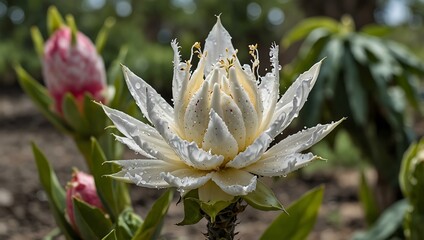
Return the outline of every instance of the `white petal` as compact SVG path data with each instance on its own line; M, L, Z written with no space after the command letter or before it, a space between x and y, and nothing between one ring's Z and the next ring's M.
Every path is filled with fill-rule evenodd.
M146 157L150 158L154 158L153 156L149 154L138 146L138 144L131 138L123 137L115 135L114 135L116 140L127 146L132 150L139 154L141 154Z
M278 47L279 46L275 45L271 47L270 53L271 59L270 59L273 68L271 73L267 73L265 76L261 78L261 82L259 86L259 94L263 109L263 116L261 125L260 129L263 130L267 128L269 124L274 113L275 108L279 95L279 68L280 68L278 60Z
M176 170L182 167L177 164L172 164L161 160L139 159L134 160L122 160L108 161L117 164L123 167L121 171L117 173L110 175L112 177L129 180L139 186L147 187L152 188L160 188L171 187L167 182L163 180L161 173L166 172L171 172Z
M258 115L255 108L252 103L251 100L247 94L244 89L239 83L238 76L237 78L236 70L232 67L229 71L229 78L232 94L234 100L238 106L242 113L243 119L245 125L246 133L246 145L250 144L253 140L253 138L257 136L256 132L258 129Z
M283 176L302 167L307 164L311 161L319 158L315 156L311 153L303 154L297 153L281 156L272 156L265 158L261 159L255 163L243 169L244 170L260 176L266 176L270 177L277 176Z
M122 67L125 79L127 83L128 88L130 92L144 116L149 120L151 116L149 116L145 105L147 96L145 91L149 91L152 98L151 100L157 103L158 107L161 108L165 118L170 122L173 122L174 116L174 111L172 107L148 84L142 79L129 70L127 67L123 66Z
M203 185L211 179L211 173L205 171L201 171L187 167L187 168L180 169L170 172L163 173L161 174L164 180L172 186L177 187L179 191L183 193L187 191L201 187Z
M296 117L306 101L309 94L315 83L319 73L322 60L314 65L307 71L300 75L284 94L281 98L277 103L275 111L272 122L277 119L283 114L286 114L286 119L279 129L277 129L277 134L281 133L282 130L290 124L292 120Z
M266 156L281 155L285 155L297 152L300 152L307 149L322 139L333 130L336 126L340 124L344 119L338 121L330 124L323 125L319 124L315 127L304 130L293 135L289 136L281 141L277 144L270 148L265 154Z
M177 101L180 97L181 93L185 90L183 88L185 79L188 79L189 71L187 64L181 61L180 57L179 46L176 40L175 39L171 41L171 45L174 53L173 66L174 64L173 75L172 87L173 93L173 97L174 101Z
M206 39L205 44L204 52L207 52L207 56L205 70L206 77L212 69L214 64L218 62L220 59L229 57L230 58L235 52L234 48L231 42L231 37L227 30L222 26L219 16L218 15L217 21Z
M268 134L264 133L263 133L249 146L244 151L240 153L231 161L226 164L226 167L237 168L235 169L240 169L252 164L258 160L263 154L267 149L272 141L272 137L271 139Z
M224 156L226 160L233 158L238 152L238 146L237 142L231 134L228 129L225 123L217 113L212 109L210 113L210 118L208 126L203 140L202 147L204 149L210 151L215 154Z
M203 140L203 136L208 125L209 119L209 84L205 81L202 86L199 90L190 101L186 109L184 117L184 125L185 139L189 141L195 141L199 146Z
M256 189L257 177L245 171L229 168L228 168L215 172L213 172L212 176L212 180L225 192L230 195L237 196L246 195Z
M232 195L230 195L226 193L218 186L212 181L208 181L207 183L202 186L198 189L199 200L206 203L215 203L219 201L230 201L235 197Z
M217 168L224 160L223 156L214 155L203 150L194 142L189 143L188 141L182 139L177 135L170 130L168 122L163 118L159 115L155 109L155 104L149 100L151 99L147 97L147 109L151 118L152 123L153 123L158 131L161 135L184 163L195 168L203 170L208 170Z

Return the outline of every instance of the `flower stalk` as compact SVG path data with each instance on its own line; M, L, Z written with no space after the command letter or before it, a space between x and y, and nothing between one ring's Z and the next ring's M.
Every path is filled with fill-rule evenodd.
M231 204L227 207L218 213L214 220L208 215L204 212L204 218L208 221L207 226L207 230L208 232L204 234L208 240L232 240L237 233L235 232L235 228L237 224L237 215L242 212L243 212L247 205L242 203L242 198Z

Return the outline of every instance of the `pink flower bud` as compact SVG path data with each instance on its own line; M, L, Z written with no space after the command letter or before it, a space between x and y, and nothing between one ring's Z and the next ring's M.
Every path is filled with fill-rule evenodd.
M62 114L62 103L64 95L69 92L74 96L80 107L82 104L82 100L85 94L89 92L94 100L105 102L104 94L106 87L106 74L103 60L98 54L94 45L82 32L77 33L75 43L72 43L72 33L70 28L66 27L62 27L53 33L53 34L47 41L44 48L43 63L43 73L46 85L55 102L55 107L58 112Z
M74 171L72 175L71 181L67 183L66 200L66 212L71 224L76 231L78 231L74 217L74 213L73 198L76 198L88 204L98 208L103 209L103 206L97 194L96 188L93 176L80 171Z

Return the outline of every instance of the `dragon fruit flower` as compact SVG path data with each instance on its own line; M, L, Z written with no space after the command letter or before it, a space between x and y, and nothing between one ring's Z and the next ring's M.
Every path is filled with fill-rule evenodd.
M97 193L95 184L93 176L80 171L73 171L72 178L70 182L68 182L66 192L66 213L73 228L77 231L77 226L75 220L74 213L73 198L76 198L92 206L100 209L104 209L102 204Z
M61 115L62 111L62 105L63 99L66 93L72 94L77 101L78 106L81 108L84 95L88 93L96 101L105 102L105 93L107 88L106 81L106 74L103 60L97 51L90 39L81 32L77 32L75 38L75 42L72 41L72 30L68 27L62 27L55 31L45 44L43 58L43 75L49 92L55 101L55 108Z
M229 201L234 197L246 195L255 190L258 176L283 176L307 164L318 157L311 153L302 153L322 139L336 127L342 120L324 125L318 125L290 136L271 147L272 142L298 115L317 79L321 62L314 64L311 69L300 75L280 98L279 91L279 81L278 46L272 46L270 52L272 70L263 77L258 76L258 53L256 45L249 45L250 53L253 57L252 65L241 65L231 41L231 37L221 23L219 19L209 34L202 52L199 42L193 45L192 53L197 53L200 59L196 69L191 73L191 59L184 62L180 60L179 47L174 40L171 45L174 51L174 71L172 87L174 106L169 105L153 88L127 68L123 67L124 75L129 89L141 111L153 126L144 123L122 112L103 106L105 112L123 135L116 138L146 158L127 160L112 161L124 168L111 176L143 187L158 188L176 187L182 194L198 188L199 199L204 202Z

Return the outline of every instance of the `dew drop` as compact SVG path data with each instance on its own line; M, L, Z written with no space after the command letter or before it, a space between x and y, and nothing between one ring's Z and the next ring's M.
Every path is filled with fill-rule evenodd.
M141 87L140 83L136 83L135 86L136 89L140 89Z

